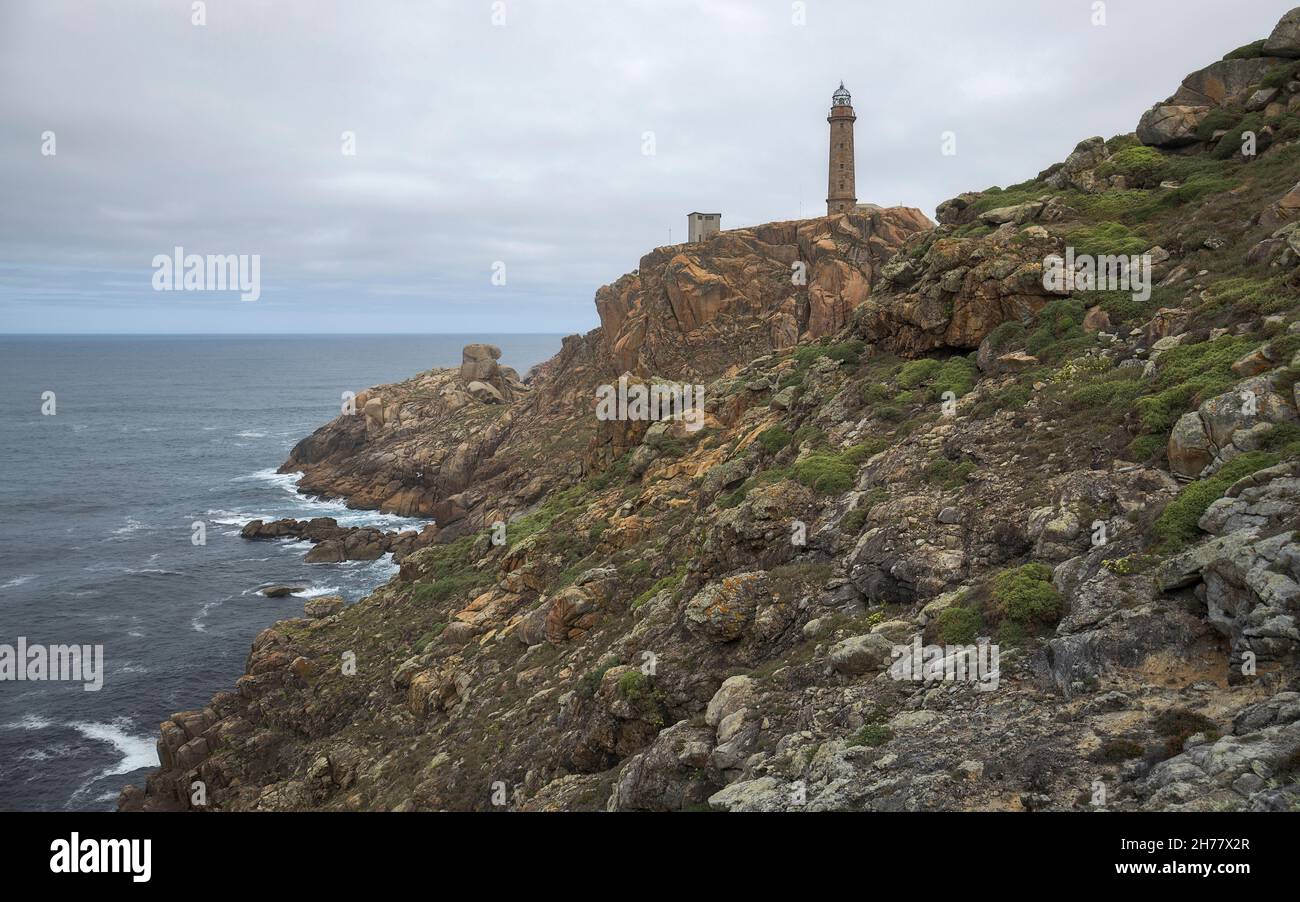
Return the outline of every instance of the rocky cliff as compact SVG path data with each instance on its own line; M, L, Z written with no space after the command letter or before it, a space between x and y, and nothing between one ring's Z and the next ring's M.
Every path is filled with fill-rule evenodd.
M553 810L1300 809L1300 413L1300 9L1264 38L1193 74L1128 135L1084 140L1062 161L1020 185L964 194L939 206L937 228L913 209L874 210L722 233L701 244L657 249L595 298L602 324L524 378L499 365L496 348L469 345L459 370L433 371L359 394L356 409L301 441L285 464L307 490L438 521L422 534L353 536L330 524L256 524L248 535L308 535L337 543L326 557L400 553L401 574L353 606L320 602L259 634L235 689L162 724L160 772L122 794L122 809L192 809L196 780L210 809ZM597 421L594 390L627 372L631 379L705 382L705 424ZM1044 267L1064 253L1084 272L1084 258L1136 254L1151 265L1150 291L1045 283ZM966 647L987 657L978 679L942 677ZM933 672L910 648L940 646Z

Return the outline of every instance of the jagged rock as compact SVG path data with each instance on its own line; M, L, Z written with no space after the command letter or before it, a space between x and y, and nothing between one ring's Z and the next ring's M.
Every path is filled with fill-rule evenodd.
M608 804L609 811L677 811L703 804L718 784L709 781L703 770L712 748L713 731L707 728L694 727L684 720L663 730L649 747L628 759L621 769Z
M1172 472L1185 477L1198 477L1209 468L1257 445L1259 435L1254 429L1260 423L1274 424L1294 421L1298 417L1294 401L1278 392L1266 377L1254 376L1240 382L1233 390L1203 401L1197 411L1185 414L1177 421L1169 439L1167 452Z
M321 596L308 600L304 605L304 613L308 618L319 619L332 616L342 611L346 605L346 600L336 594L327 596Z
M906 208L875 209L798 222L783 222L724 232L707 243L660 248L642 258L638 271L601 288L596 295L603 344L619 369L646 372L718 372L720 359L751 358L789 344L794 323L803 338L816 338L835 333L847 323L849 313L870 295L885 263L910 236L930 230L932 223L918 211ZM752 329L755 320L768 321L768 329Z
M756 694L755 682L747 676L739 675L726 679L709 702L705 714L705 722L710 726L716 728L722 719L752 704Z
M703 588L690 600L685 609L685 621L688 628L715 642L729 642L740 638L753 620L760 596L766 591L766 574L760 571L728 576Z
M485 403L501 403L505 400L500 390L490 383L478 381L471 381L466 386L466 391L476 400Z
M1284 15L1266 40L1262 48L1263 53L1270 56L1287 57L1291 58L1300 57L1300 8L1290 10Z
M836 644L830 653L830 663L837 672L849 675L857 675L882 669L891 659L891 654L894 643L883 635L872 633L847 638Z
M882 292L869 298L853 312L854 332L870 344L899 355L912 356L939 348L975 349L996 326L1009 320L1030 319L1053 296L1043 285L1043 259L1061 248L1057 239L1027 237L1026 241L1013 231L983 239L938 238L925 249L919 260L925 275L905 292ZM952 272L961 272L958 285L946 280Z
M1141 117L1136 132L1138 138L1144 145L1162 147L1180 147L1197 142L1197 130L1210 111L1210 106L1162 103L1154 106Z
M1262 225L1272 228L1282 226L1295 220L1300 214L1300 182L1261 214L1260 221ZM1278 240L1279 236L1274 235L1272 240Z
M981 214L980 219L989 225L998 225L1009 222L1018 224L1022 224L1037 217L1044 207L1044 203L1040 201L1032 201L1008 207L1003 207L989 210Z
M1063 163L1044 179L1051 187L1058 189L1073 188L1088 193L1094 193L1105 188L1099 182L1095 172L1110 156L1103 138L1095 136L1079 143Z
M1300 783L1294 770L1287 769L1300 750L1300 723L1292 723L1268 727L1243 736L1225 736L1217 741L1199 744L1155 766L1139 786L1139 791L1148 803L1166 810L1221 810L1240 807L1252 810L1293 810L1300 802ZM1281 779L1271 785L1268 779L1276 776Z
M462 362L459 373L461 381L467 385L473 382L488 382L498 375L499 368L498 361L502 353L498 346L482 343L474 343L462 347Z

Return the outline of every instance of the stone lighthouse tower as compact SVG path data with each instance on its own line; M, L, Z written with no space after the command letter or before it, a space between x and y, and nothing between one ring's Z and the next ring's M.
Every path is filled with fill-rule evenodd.
M830 125L829 168L827 205L828 215L852 211L856 205L854 163L854 123L856 119L851 102L851 95L842 83L834 93L832 106L827 119Z

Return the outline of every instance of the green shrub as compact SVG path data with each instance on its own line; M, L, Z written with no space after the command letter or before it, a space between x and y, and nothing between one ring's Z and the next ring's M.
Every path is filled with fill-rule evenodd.
M842 534L849 536L858 536L865 524L870 511L870 506L866 504L861 504L848 512L840 519L839 529Z
M1119 738L1106 740L1091 756L1091 760L1097 763L1110 764L1116 764L1131 759L1141 757L1145 751L1141 745L1128 739Z
M1085 310L1083 303L1072 298L1052 300L1040 312L1037 325L1026 339L1026 352L1040 358L1059 355L1064 346L1084 337L1082 326Z
M851 744L876 748L889 741L894 737L892 730L882 723L870 723L864 725L852 739Z
M799 482L820 493L829 494L839 494L848 490L852 487L856 474L856 467L841 455L827 452L812 452L794 464L794 475Z
M928 480L946 489L955 489L964 485L968 477L976 468L975 462L967 458L957 462L941 456L933 460L927 465L926 474Z
M1240 110L1223 107L1217 107L1209 112L1197 127L1196 137L1199 142L1207 143L1213 139L1213 135L1219 131L1226 131L1240 121L1243 115Z
M1281 460L1289 460L1300 457L1300 426L1293 423L1283 423L1275 425L1265 438L1261 450L1275 453Z
M1013 620L1004 620L999 627L997 635L997 643L1002 648L1013 648L1023 645L1029 638L1029 634L1024 625Z
M996 576L993 581L992 594L1000 612L1005 618L1023 625L1056 623L1062 613L1062 598L1051 583L1051 569L1043 564L1032 563L1006 570Z
M1068 239L1079 255L1138 255L1144 253L1150 246L1150 242L1121 223L1109 221L1073 228L1068 234Z
M1077 410L1094 410L1098 408L1108 408L1122 411L1127 408L1144 388L1139 381L1140 371L1135 367L1115 370L1071 388L1067 396L1069 404Z
M646 695L648 682L647 677L640 670L634 669L621 674L617 685L618 693L623 699L636 700Z
M1003 323L993 329L989 334L987 338L991 350L995 352L1002 352L1022 346L1026 336L1025 324L1017 320L1011 320Z
M1245 133L1250 132L1257 135L1264 123L1261 113L1250 113L1231 126L1215 147L1212 156L1216 159L1224 160L1241 154Z
M874 411L876 417L887 423L899 423L906 419L907 413L903 408L896 404L887 404L876 407Z
M933 378L930 388L930 397L934 402L942 399L945 393L952 392L953 396L958 398L968 393L973 389L979 373L977 365L971 360L965 357L951 357L942 364Z
M853 339L831 345L826 352L826 356L841 363L854 363L858 362L866 346L862 340Z
M1220 498L1236 481L1257 471L1276 464L1279 459L1275 454L1259 451L1243 453L1227 462L1213 476L1190 483L1168 504L1155 523L1154 532L1163 550L1176 552L1201 535L1198 521L1212 503Z
M1167 206L1190 204L1200 200L1207 195L1223 193L1235 188L1235 182L1229 179L1208 175L1199 175L1188 179L1185 183L1178 188L1169 191L1162 195L1162 202Z
M1163 352L1157 360L1157 373L1153 384L1154 392L1135 401L1134 408L1145 431L1155 433L1167 433L1182 414L1198 406L1202 401L1231 389L1238 379L1231 369L1231 365L1253 347L1254 342L1242 336L1222 336L1215 341L1177 347Z
M796 371L798 379L813 363L822 358L829 358L841 363L857 363L866 347L865 342L857 339L852 339L827 346L816 344L807 345L797 348L792 355L796 363Z
M1032 180L1004 188L994 186L981 193L979 197L972 202L970 209L973 215L978 215L993 209L1015 205L1037 199L1052 190L1043 183L1036 180Z
M1165 168L1165 155L1155 148L1138 145L1127 148L1116 153L1098 169L1098 175L1107 178L1114 175L1122 175L1130 187L1153 187L1161 181Z
M1260 84L1264 87L1280 88L1292 80L1300 79L1300 60L1294 63L1278 65L1269 71Z
M1140 462L1144 462L1152 460L1165 452L1167 448L1169 435L1166 431L1159 433L1152 433L1138 436L1127 446L1126 453L1130 459Z
M1126 189L1124 190L1109 190L1098 194L1082 195L1070 202L1086 219L1138 223L1147 220L1159 206L1164 195L1153 191L1140 189Z
M873 406L890 399L894 393L886 383L875 381L868 381L863 383L860 389L860 397L865 405Z
M884 439L876 437L847 448L841 455L847 462L856 466L861 464L887 448L889 443Z
M617 665L617 659L610 657L606 657L599 662L594 669L583 674L578 681L577 692L580 697L591 698L599 688L605 674L608 670Z
M635 610L665 589L678 587L683 580L686 572L683 570L677 573L671 574L656 581L650 588L643 592L632 602L631 607Z
M824 444L826 440L825 434L818 428L811 424L806 424L797 429L793 436L793 443L796 447L800 447L807 443L813 447L817 447Z
M1266 39L1260 39L1251 43L1242 46L1223 56L1223 60L1242 59L1251 59L1263 56L1263 46L1266 42Z
M923 358L911 361L904 365L897 377L897 385L903 389L909 389L916 388L932 380L938 373L941 368L941 364L939 360L932 358Z
M942 610L936 619L936 634L939 642L946 645L969 645L974 643L983 627L983 621L978 611L972 609L953 606Z
M791 433L779 426L768 428L758 435L757 442L764 452L769 455L775 455L791 443L792 437Z

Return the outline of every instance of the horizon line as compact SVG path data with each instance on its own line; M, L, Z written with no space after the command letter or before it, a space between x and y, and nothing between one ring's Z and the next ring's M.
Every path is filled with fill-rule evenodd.
M454 336L460 337L481 335L502 336L563 336L584 334L575 332L500 332L487 330L479 332L358 332L339 331L331 332L87 332L83 333L69 332L0 332L0 338L43 337L90 338L101 337L183 337L206 338L241 337L314 337L333 336L346 337L369 336L379 337Z

